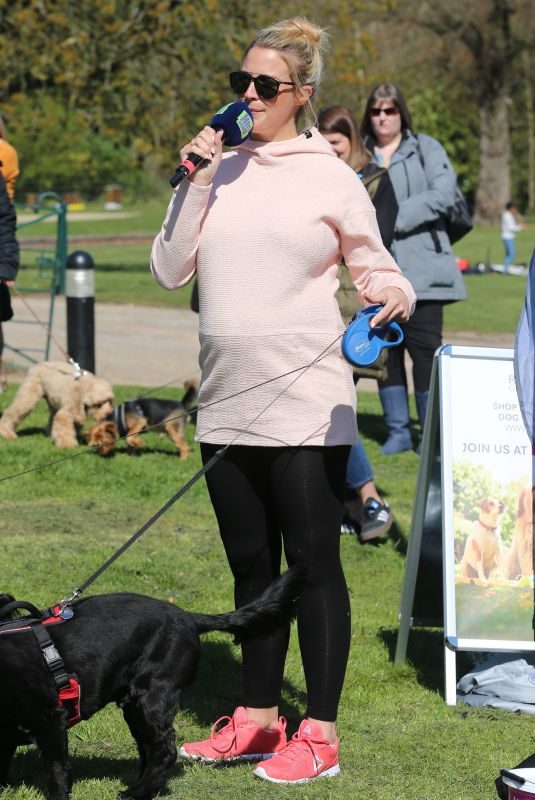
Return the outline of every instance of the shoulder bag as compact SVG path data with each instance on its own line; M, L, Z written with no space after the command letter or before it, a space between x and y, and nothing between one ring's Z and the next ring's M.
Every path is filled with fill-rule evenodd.
M445 217L446 231L451 244L453 244L458 241L471 231L473 227L472 217L467 200L464 194L457 183L456 188L456 192L454 205L449 210ZM425 164L418 136L416 135L418 154L422 167L425 172Z

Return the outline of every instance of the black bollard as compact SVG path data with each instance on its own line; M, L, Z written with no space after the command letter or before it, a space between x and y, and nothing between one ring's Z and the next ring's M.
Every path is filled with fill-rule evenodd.
M78 363L80 367L94 373L95 369L94 318L94 262L92 256L84 251L75 251L69 255L66 261L66 303L67 325L67 349L70 356Z

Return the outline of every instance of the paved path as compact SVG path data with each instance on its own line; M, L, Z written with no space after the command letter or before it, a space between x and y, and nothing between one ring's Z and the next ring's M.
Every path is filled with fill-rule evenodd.
M159 386L171 381L194 376L198 371L198 348L197 315L188 310L123 304L95 303L95 349L96 373L114 384L135 384L143 386ZM6 342L16 347L44 347L45 333L39 325L19 324L33 318L18 297L13 297L14 321L4 323L3 329ZM56 303L53 328L53 333L60 346L66 349L66 322L65 301L63 297L58 297ZM46 319L48 312L48 300L34 295L24 295L27 301L40 319ZM8 364L26 368L29 362L6 348L5 359ZM64 355L56 345L52 343L49 360L64 360Z
M138 212L115 211L111 212L85 212L67 211L67 222L82 221L100 221L114 219L129 219L140 215ZM17 213L17 222L21 224L34 221L39 214L47 210L45 207L36 213ZM57 217L54 214L40 221L40 224L57 223Z
M189 310L127 304L97 303L95 307L96 373L114 384L138 385L156 387L174 380L182 382L187 377L198 376L198 316ZM4 333L7 343L17 347L43 347L44 333L40 326L12 322L4 323ZM470 331L444 337L445 343L512 348L514 344L514 333L482 336ZM66 349L66 318L64 297L58 297L56 303L53 332L62 347ZM47 319L48 299L35 295L25 295L26 299L40 319ZM16 354L6 349L5 360L20 377L20 369L26 369L29 363ZM33 319L19 298L13 297L15 319L20 322ZM63 353L53 343L49 360L63 360ZM376 381L359 381L359 390L376 390Z

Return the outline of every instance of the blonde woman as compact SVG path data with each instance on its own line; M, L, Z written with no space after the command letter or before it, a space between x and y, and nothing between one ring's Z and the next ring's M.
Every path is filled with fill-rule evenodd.
M181 159L193 151L205 161L174 193L162 229L152 248L151 269L158 282L167 289L179 288L197 274L199 290L200 362L202 367L197 434L204 462L224 445L225 453L205 475L234 582L237 607L260 594L280 572L283 547L288 565L302 564L308 576L298 604L298 635L307 691L307 712L296 734L287 741L285 721L278 711L289 633L288 628L243 644L244 703L203 741L182 745L181 757L204 762L258 760L255 776L277 783L301 783L339 773L338 746L335 723L349 651L351 610L339 555L345 472L350 446L356 441L355 396L350 366L341 359L338 337L345 330L335 300L338 264L342 255L363 300L383 305L374 323L408 319L414 302L413 291L382 244L372 206L365 189L315 128L312 99L321 80L325 32L302 18L295 18L261 29L247 49L240 68L230 75L231 90L248 106L255 122L251 139L223 156L221 134L206 126L181 149ZM320 361L297 375L294 371L322 357Z

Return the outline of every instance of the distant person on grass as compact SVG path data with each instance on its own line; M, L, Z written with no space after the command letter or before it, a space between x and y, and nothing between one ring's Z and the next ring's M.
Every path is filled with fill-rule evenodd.
M512 201L508 201L505 206L501 216L501 236L505 251L505 256L503 264L503 274L507 274L510 266L514 263L516 256L516 233L524 229L525 227L516 207Z

